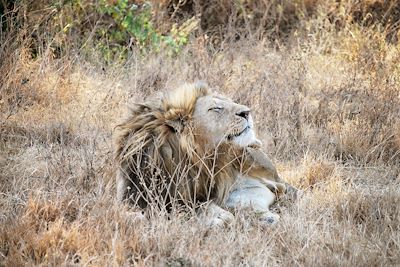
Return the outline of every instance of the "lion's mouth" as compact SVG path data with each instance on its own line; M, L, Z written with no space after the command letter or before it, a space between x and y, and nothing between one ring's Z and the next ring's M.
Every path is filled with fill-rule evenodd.
M230 134L227 136L227 140L229 141L236 137L238 137L243 134L250 130L251 128L252 127L248 126L246 127L245 127L242 131Z

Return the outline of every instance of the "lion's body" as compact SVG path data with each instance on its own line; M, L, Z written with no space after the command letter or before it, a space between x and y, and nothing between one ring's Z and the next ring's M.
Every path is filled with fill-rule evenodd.
M184 203L199 204L213 199L214 204L224 207L229 199L231 193L248 192L250 197L252 191L244 178L245 183L238 183L240 177L249 177L257 182L257 187L261 188L258 192L263 192L268 201L259 203L266 203L264 209L268 210L269 205L276 199L270 189L276 192L284 191L285 185L279 177L273 165L262 151L257 147L259 143L252 129L252 120L247 107L239 105L227 99L212 93L206 85L186 85L158 99L134 106L128 119L118 127L119 131L116 140L116 157L118 165L117 180L117 196L120 201L129 199L144 207L151 203L158 205L170 206L177 202ZM251 197L245 202L250 206L255 204ZM245 203L242 201L237 201L237 207ZM244 185L241 190L240 184Z

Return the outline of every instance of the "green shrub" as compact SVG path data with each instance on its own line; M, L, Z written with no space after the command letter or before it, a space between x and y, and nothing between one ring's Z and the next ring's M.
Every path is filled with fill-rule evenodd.
M150 3L146 2L140 6L125 0L118 0L111 3L105 0L102 0L98 8L98 12L109 17L114 27L109 27L109 25L102 25L98 30L102 40L98 45L102 51L104 56L107 61L112 60L117 54L120 59L125 59L129 46L133 45L139 48L142 53L146 53L150 51L155 52L159 52L165 49L169 55L175 55L187 44L189 35L197 26L197 21L194 19L190 19L180 27L173 25L172 29L166 34L162 34L152 25L152 8Z

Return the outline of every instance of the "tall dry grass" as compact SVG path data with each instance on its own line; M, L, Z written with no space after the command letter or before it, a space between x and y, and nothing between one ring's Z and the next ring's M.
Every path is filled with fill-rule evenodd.
M246 9L254 12L253 17L233 12L230 2L218 1L209 10L225 10L228 20L220 23L204 21L201 32L193 36L188 46L175 57L160 53L141 54L134 49L124 64L105 64L73 41L65 50L56 50L54 44L61 35L46 18L54 16L38 3L39 13L30 5L20 6L29 16L14 10L17 17L6 23L16 23L1 33L0 70L0 265L9 266L32 265L92 265L233 266L240 265L263 266L396 266L400 264L400 67L400 46L396 42L396 1L364 1L360 4L344 1L338 6L331 1L246 1ZM294 204L278 202L275 208L283 220L275 227L264 227L248 214L237 214L236 223L224 229L207 229L193 217L183 213L164 214L155 212L142 215L133 208L116 204L112 150L112 134L128 103L138 101L156 92L199 79L204 80L219 91L252 108L257 128L265 150L274 160L281 175L290 183L304 190L304 195ZM193 15L193 9L181 7L164 19L174 21ZM251 18L259 18L260 9L250 6L269 4L268 22L261 24ZM163 1L154 20L161 19L172 2ZM379 9L379 5L389 7L387 14ZM218 35L217 25L225 35ZM79 35L69 33L80 42ZM274 16L283 12L279 21ZM195 1L199 9L206 8ZM331 14L325 10L333 7ZM290 2L300 4L291 7Z

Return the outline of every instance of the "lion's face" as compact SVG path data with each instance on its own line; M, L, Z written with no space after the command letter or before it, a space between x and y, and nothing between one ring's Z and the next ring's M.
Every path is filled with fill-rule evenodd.
M197 133L204 137L205 136L208 143L214 147L222 143L230 143L240 147L255 146L259 146L260 142L256 137L253 127L253 120L250 113L250 109L246 106L235 103L231 100L220 96L212 95L207 95L197 99L193 115L193 120Z

